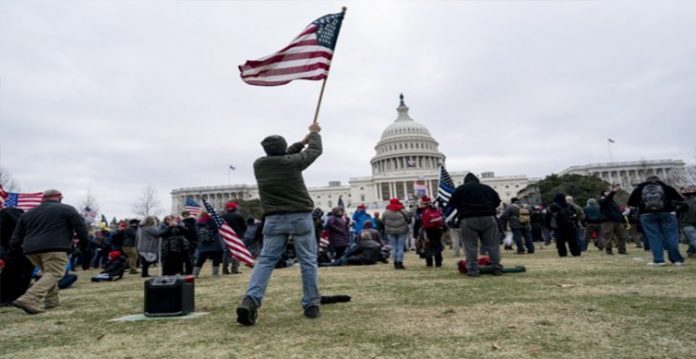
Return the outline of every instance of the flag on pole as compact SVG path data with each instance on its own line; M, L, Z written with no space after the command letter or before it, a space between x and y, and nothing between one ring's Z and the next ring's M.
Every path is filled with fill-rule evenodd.
M453 181L451 177L447 171L444 166L440 166L440 174L438 186L438 191L436 201L439 202L441 208L445 208L447 206L452 195L455 190L455 186Z
M608 142L611 143L615 143L615 141L613 139L609 138L608 137Z
M93 221L96 217L97 213L88 206L87 205L84 209L83 214L84 217L88 217L92 219Z
M330 65L344 16L344 12L326 15L312 22L287 46L275 53L257 60L250 60L239 66L240 74L243 81L250 85L269 86L283 85L297 79L316 80L322 80L328 76Z
M108 226L108 222L109 223L107 219L104 214L101 215L101 219L100 221L105 227Z
M186 197L184 210L189 212L192 216L197 217L200 215L201 211L201 206L197 203L190 197Z
M7 207L16 207L25 211L29 210L37 206L42 202L43 192L33 193L9 193L4 190L2 186L0 186L0 208Z
M207 211L213 220L221 236L226 247L230 252L233 257L250 266L254 265L253 257L239 236L216 212L212 206L203 198L203 203Z

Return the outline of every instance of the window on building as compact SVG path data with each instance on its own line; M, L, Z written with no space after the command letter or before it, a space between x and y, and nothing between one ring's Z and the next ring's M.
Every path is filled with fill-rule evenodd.
M329 208L333 208L332 201L328 201L328 206Z
M360 194L360 198L362 199L360 199L363 203L365 200L365 196L364 194Z

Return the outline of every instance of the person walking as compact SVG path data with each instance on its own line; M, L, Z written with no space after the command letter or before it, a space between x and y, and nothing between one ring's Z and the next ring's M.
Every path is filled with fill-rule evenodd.
M493 275L502 275L502 269L500 261L500 244L497 217L496 219L497 209L501 202L498 193L489 186L481 183L472 172L465 176L463 184L456 188L450 199L449 205L456 208L460 222L460 231L464 247L467 264L467 276L477 278L480 274L480 268L478 264L479 240L483 249L490 257L491 262L488 268Z
M36 282L20 297L11 303L15 306L22 309L29 314L37 314L45 311L40 307L42 300L46 310L60 306L57 283L64 275L66 265L68 261L67 252L70 248L73 237L85 242L88 238L88 231L84 220L75 208L61 203L63 197L60 191L51 188L43 193L41 204L21 216L11 239L10 247L15 248L21 246L24 254L34 266L38 266L42 273L41 278Z
M311 214L314 204L307 190L302 174L322 153L322 144L319 126L316 122L309 126L309 134L300 142L294 144L288 148L287 143L283 137L277 135L266 137L261 143L267 155L254 161L254 170L265 220L263 231L264 237L263 247L252 272L247 291L236 311L238 323L247 326L254 325L257 318L257 310L261 305L272 271L285 249L290 236L292 236L294 248L300 264L303 292L301 303L307 318L318 318L320 314L320 297L318 285L317 246Z
M386 237L390 244L393 253L394 269L406 269L403 264L404 258L404 251L406 247L406 241L409 235L409 226L411 222L411 215L404 207L398 198L392 198L386 208L382 216Z
M500 217L501 222L501 226L504 230L508 225L512 233L513 239L517 248L516 254L533 254L535 251L534 244L531 235L529 226L531 219L528 208L522 204L518 198L511 198L511 204L505 209Z
M687 254L688 258L696 258L696 187L685 187L681 188L681 193L686 199L679 207L679 219L681 230L688 244Z
M124 254L127 259L127 266L129 270L129 274L138 274L137 268L138 258L138 252L136 248L136 239L139 223L139 219L132 219L128 221L128 227L124 230L123 235L122 254Z
M679 250L679 226L676 214L676 205L684 200L677 190L661 181L657 176L648 176L645 181L636 186L629 197L627 205L639 208L640 222L653 254L653 261L648 265L665 266L664 251L666 247L670 261L675 265L679 266L684 265L684 260Z
M586 206L583 210L585 217L585 240L586 246L591 241L593 241L595 246L601 251L604 250L604 244L601 236L603 219L599 205L596 199L590 198L586 201Z
M424 195L421 200L425 207L421 216L422 226L427 239L427 247L424 254L426 261L426 266L431 267L435 264L435 267L442 267L442 252L444 248L442 241L444 222L444 218L441 210L435 207L431 199Z

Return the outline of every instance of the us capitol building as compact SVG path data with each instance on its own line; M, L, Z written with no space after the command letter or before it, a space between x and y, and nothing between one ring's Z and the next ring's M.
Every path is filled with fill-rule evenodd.
M385 129L375 147L376 154L370 161L372 168L372 176L350 178L347 185L342 185L340 181L330 181L328 186L307 188L315 205L326 212L337 205L340 197L349 213L353 211L362 203L371 211L384 209L390 198L396 197L412 205L417 202L417 193L425 193L434 198L437 193L440 165L445 163L446 156L439 151L437 142L426 127L409 117L409 107L405 104L403 95L400 95L400 103L397 109L398 116L395 121ZM250 200L259 198L257 185L238 184L238 185L193 187L175 189L171 192L172 198L172 213L179 213L183 211L185 199L190 197L200 204L204 195L215 208L220 208L230 200ZM484 172L478 175L481 182L487 184L497 191L502 201L507 203L531 182L526 175L496 177L493 172ZM601 175L613 175L611 163L606 166L576 166L560 173L571 173L594 174L595 170ZM685 166L681 161L643 161L639 164L645 169L655 166L662 168ZM462 184L465 176L470 171L451 171L447 169L456 186Z

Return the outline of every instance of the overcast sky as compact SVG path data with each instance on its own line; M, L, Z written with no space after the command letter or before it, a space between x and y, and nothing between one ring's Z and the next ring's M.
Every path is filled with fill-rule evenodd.
M300 80L280 87L253 87L241 82L237 65L279 51L313 19L349 6L336 50L320 116L325 152L304 175L309 186L324 186L330 181L371 175L370 160L383 129L395 119L399 93L403 92L412 117L430 129L446 157L449 171L495 171L496 175L544 176L572 166L609 160L607 138L614 138L613 160L669 159L694 160L696 124L696 1L503 1L411 2L73 1L6 1L0 2L0 164L27 193L56 187L64 192L67 203L79 204L90 191L107 217L132 215L132 204L149 183L157 189L165 210L170 211L170 190L181 187L228 184L229 165L235 166L231 183L254 183L252 161L263 154L259 141L268 134L283 134L290 142L303 138L311 121L321 82Z

